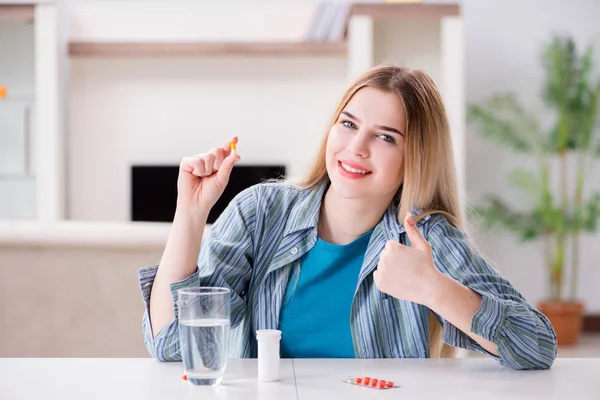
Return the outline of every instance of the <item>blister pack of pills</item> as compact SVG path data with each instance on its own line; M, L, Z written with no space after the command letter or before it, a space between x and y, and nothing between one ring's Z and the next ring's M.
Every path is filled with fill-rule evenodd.
M343 382L355 385L367 387L375 389L385 390L390 389L399 388L399 386L395 386L394 382L381 379L364 376L360 376L358 377L350 377L343 381Z

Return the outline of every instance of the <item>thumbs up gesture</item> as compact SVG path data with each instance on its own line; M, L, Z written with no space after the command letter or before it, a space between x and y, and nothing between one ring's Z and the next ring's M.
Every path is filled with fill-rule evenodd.
M433 259L431 246L420 233L412 216L408 213L404 220L407 234L412 244L412 248L392 240L387 242L385 247L380 256L378 267L375 271L373 276L375 284L379 290L396 298L425 305L433 298L433 292L440 277L441 273L435 268Z

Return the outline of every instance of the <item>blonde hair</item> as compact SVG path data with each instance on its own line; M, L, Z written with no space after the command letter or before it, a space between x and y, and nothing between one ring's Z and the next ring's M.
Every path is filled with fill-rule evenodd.
M406 117L406 125L404 133L405 145L403 172L404 177L398 192L398 218L402 221L407 212L415 208L423 211L414 218L418 221L429 214L439 213L444 215L455 228L463 229L463 219L456 180L449 125L443 101L434 82L425 72L395 66L381 65L371 69L357 78L343 96L332 116L318 153L311 170L305 178L296 183L299 188L308 189L321 185L328 180L326 165L326 149L329 131L352 97L362 88L369 87L397 94L403 105L403 110ZM453 357L455 348L442 343L442 328L434 314L430 312L430 357Z

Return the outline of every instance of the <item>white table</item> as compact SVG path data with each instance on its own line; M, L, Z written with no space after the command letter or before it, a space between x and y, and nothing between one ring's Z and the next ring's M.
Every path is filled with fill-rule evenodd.
M38 399L42 400L121 399L163 400L168 399L308 399L312 400L327 399L455 399L459 400L516 399L530 400L575 399L600 399L600 359L558 359L549 371L513 371L500 366L490 359L425 360L421 359L335 360L330 359L310 360L305 359L281 360L281 381L273 383L257 382L257 367L255 359L230 359L223 383L216 387L197 387L182 379L183 368L181 363L161 363L151 359L0 359L0 400ZM393 381L401 388L383 391L341 383L344 378L356 375L367 375Z
M491 359L480 358L466 359L405 359L339 360L293 360L299 398L313 400L331 398L347 400L360 399L395 399L472 400L519 399L528 400L581 399L600 400L600 359L557 359L550 370L540 371L515 371L501 366ZM350 375L366 375L392 381L402 387L387 391L379 391L337 382Z

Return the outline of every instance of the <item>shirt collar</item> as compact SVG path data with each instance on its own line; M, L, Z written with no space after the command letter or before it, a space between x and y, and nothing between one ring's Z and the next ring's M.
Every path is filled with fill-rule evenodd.
M306 196L300 200L300 202L294 206L287 221L284 233L285 236L300 231L317 228L320 208L326 190L329 186L329 179L312 189L307 190ZM385 236L387 240L398 240L400 234L404 233L406 229L402 223L398 221L398 208L393 202L386 210L382 219L378 224L382 227ZM423 210L414 207L411 211L411 215L419 215ZM417 222L417 226L420 226L432 216L428 215Z
M286 236L293 233L307 229L316 228L318 222L320 207L326 190L329 185L329 181L327 180L314 188L313 188L306 191L307 194L294 206L287 221L284 233Z
M398 220L398 209L395 204L391 204L386 211L382 220L383 227L385 236L387 240L399 240L401 234L406 232L406 228L403 223ZM427 215L415 223L418 227L422 226L425 222L431 218L431 215ZM424 210L417 208L412 208L410 211L413 216L419 215Z

